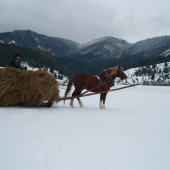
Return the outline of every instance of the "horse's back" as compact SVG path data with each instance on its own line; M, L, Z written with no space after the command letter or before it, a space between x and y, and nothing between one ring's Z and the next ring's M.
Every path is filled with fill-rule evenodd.
M75 74L74 81L74 85L76 88L85 89L89 89L93 88L93 87L98 85L98 81L96 77L87 73L83 72L81 73L80 73L76 75Z
M74 83L78 82L87 83L89 81L94 79L94 76L91 75L87 73L83 72L81 73L80 73L76 75L75 75L74 79Z

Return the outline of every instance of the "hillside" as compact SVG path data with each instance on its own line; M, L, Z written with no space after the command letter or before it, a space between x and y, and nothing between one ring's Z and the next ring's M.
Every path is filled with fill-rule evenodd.
M127 84L142 83L144 85L169 85L170 87L170 62L167 62L163 63L155 64L151 65L142 67L133 68L126 70L125 71L125 72L129 79L122 81L118 79L119 84Z
M79 52L82 55L90 53L94 55L96 55L97 58L99 54L101 58L119 58L124 50L128 49L131 45L131 44L127 42L127 41L112 37L107 36L107 37L98 38L98 39L92 41L85 44L81 45L81 48Z
M5 33L0 33L0 62L1 66L5 66L9 60L15 53L19 53L22 57L23 60L28 61L31 66L42 67L51 67L52 71L54 69L58 70L62 73L70 77L75 74L82 72L86 72L93 75L98 75L105 67L105 69L119 65L124 67L125 70L132 68L146 66L170 61L169 48L170 50L170 36L157 37L140 41L136 43L132 44L127 42L127 41L112 37L106 36L81 45L72 41L60 38L48 37L44 35L41 35L31 31L21 31L17 30L17 31ZM55 54L53 49L53 51L47 50L55 48L56 52Z
M92 58L95 56L87 55L84 57L80 56L71 58L65 58L55 57L48 53L38 49L33 49L21 47L11 44L11 45L0 43L0 67L5 67L8 61L13 57L15 53L19 53L21 56L21 62L28 71L30 67L33 69L48 68L50 73L54 74L55 77L61 79L67 75L69 79L73 75L81 72L85 72L89 73L93 75L97 75L102 72L103 68L107 69L108 68L116 66L120 64L122 66L116 59L111 59L103 60L99 58ZM121 81L118 79L115 80L120 84L125 84L140 83L145 80L146 84L160 84L165 85L170 83L170 63L170 59L169 50L156 57L150 59L144 60L140 63L139 62L139 67L124 68L125 72L128 76L128 79L125 81ZM55 71L55 70L57 70L57 75Z
M124 50L120 57L121 58L125 57L138 55L138 58L141 57L144 59L153 57L164 52L165 51L170 48L170 36L160 36L162 37L157 37L151 38L137 42L131 45L128 49Z
M64 62L68 62L61 59L62 58L55 57L48 53L41 50L36 49L32 49L18 46L11 44L10 45L6 44L0 43L0 65L1 67L5 67L10 59L17 53L19 53L21 56L21 62L25 62L28 63L29 66L35 68L50 68L52 73L54 69L59 71L60 73L64 75L71 76L70 72L68 70L64 69L64 65L68 65Z
M79 44L75 42L61 38L49 37L45 35L39 34L35 32L28 30L15 30L17 31L10 32L0 33L0 41L1 43L10 44L14 44L23 47L36 48L47 52L50 53L55 56L59 56L70 55L78 51L79 48Z
M66 39L54 37L48 37L48 36L36 33L30 30L15 30L17 31L10 32L0 33L0 43L13 44L24 47L36 48L47 52L55 56L62 57L75 57L79 56L86 57L86 55L92 55L97 58L99 57L103 59L111 58L112 59L118 58L119 59L124 58L130 60L135 60L135 62L139 62L145 59L154 57L162 53L168 49L170 49L170 36L164 36L151 38L134 43L130 43L125 40L113 37L107 36L96 39L86 43L87 44L81 44Z

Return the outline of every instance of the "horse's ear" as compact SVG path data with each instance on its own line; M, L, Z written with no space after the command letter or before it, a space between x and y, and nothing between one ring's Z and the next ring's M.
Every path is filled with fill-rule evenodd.
M118 66L118 69L120 69L120 66Z

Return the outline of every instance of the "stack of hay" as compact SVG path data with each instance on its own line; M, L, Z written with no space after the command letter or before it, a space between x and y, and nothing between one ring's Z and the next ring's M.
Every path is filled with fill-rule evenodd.
M55 78L46 71L40 71L42 70L36 71L31 71L19 70L15 68L11 67L9 67L5 69L0 69L0 106L3 107L12 105L16 105L29 106L39 105L46 101L53 103L53 101L59 102L59 91L57 82Z

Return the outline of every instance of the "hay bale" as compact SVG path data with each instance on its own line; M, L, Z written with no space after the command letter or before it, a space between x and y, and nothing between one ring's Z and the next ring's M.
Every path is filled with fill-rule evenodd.
M11 67L9 67L5 69L0 69L0 106L6 107L5 106L15 105L30 106L42 104L45 100L46 101L53 103L53 101L59 102L59 91L57 82L55 78L46 71L40 71L42 70L36 71L31 71L19 70L15 68Z

